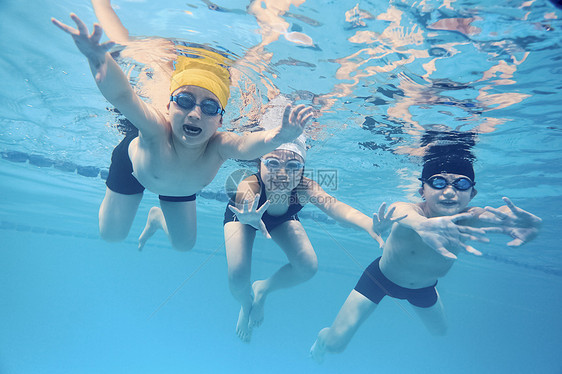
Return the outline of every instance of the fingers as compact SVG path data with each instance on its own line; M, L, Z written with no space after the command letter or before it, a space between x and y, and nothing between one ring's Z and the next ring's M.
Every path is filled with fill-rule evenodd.
M485 236L487 231L481 228L476 228L468 226L457 225L458 230L462 233L477 236Z
M515 239L507 243L508 246L513 247L517 247L523 245L525 242L522 240L518 238L515 238Z
M252 211L256 211L259 203L260 194L259 193L255 195L252 206Z
M457 260L457 256L452 253L446 249L447 248L440 246L442 247L435 248L436 251L443 256L447 258L455 260L456 258Z
M73 35L77 35L78 33L78 31L72 27L69 26L65 24L54 18L51 18L51 21L53 24L69 34Z
M511 211L516 215L518 215L521 213L526 212L516 206L510 199L506 197L502 197L502 199L506 204Z
M84 35L88 35L88 30L85 24L84 23L76 14L72 13L70 15L71 19L75 22L78 30L80 34Z
M487 234L490 233L503 233L505 232L505 228L499 227L484 227L486 228L482 228Z
M291 110L289 118L290 123L298 123L302 125L304 125L313 115L313 108L309 106L308 107L303 104L299 104Z
M487 206L486 208L485 206L485 210L493 214L497 217L498 220L503 220L508 218L509 217L508 214L505 213L496 208L494 208Z
M385 215L386 206L386 202L383 202L380 206L378 212L378 217L384 217ZM389 216L391 216L391 212L389 210ZM394 208L395 207L393 207L392 212Z
M285 123L290 122L291 114L292 116L291 105L289 104L287 105L286 106L283 115L283 122L281 123Z
M263 214L262 212L266 211L270 205L271 204L270 200L266 200L266 201L257 211L256 209L256 213L264 215Z
M228 207L231 211L237 215L240 214L242 214L242 211L234 206L232 205L228 205Z
M391 222L398 222L402 220L407 217L408 217L407 213L406 215L404 215L400 217L392 219L391 218Z
M99 43L100 40L103 34L103 30L99 24L95 23L93 27L94 27L93 30L91 37L92 41Z
M475 217L470 213L462 213L458 214L451 216L451 221L456 223L457 221L465 219L469 219Z
M482 236L478 236L467 234L461 234L461 240L464 241L470 240L475 241L486 243L490 242L489 238Z
M503 196L503 200L511 211L519 218L529 219L529 220L533 221L534 226L535 225L539 225L542 223L542 219L537 216L518 207L508 198Z
M464 248L466 251L477 256L481 256L482 254L483 253L477 250L473 247L469 245L465 245Z

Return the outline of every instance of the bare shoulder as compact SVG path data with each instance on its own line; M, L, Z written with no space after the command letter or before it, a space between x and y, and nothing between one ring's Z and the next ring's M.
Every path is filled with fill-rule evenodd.
M241 138L241 136L232 132L222 131L218 131L210 138L208 146L209 150L217 154L224 160L231 158L232 150L237 148Z
M227 152L223 152L225 147L227 147L237 140L235 139L239 136L230 132L220 132L218 131L210 137L207 147L207 150L217 154L225 159L230 158L228 157L222 156L228 153Z
M238 186L238 190L245 189L250 189L256 192L260 192L260 188L258 179L256 175L250 175L241 181Z
M320 194L324 192L321 186L315 181L307 177L303 176L300 183L296 188L298 194L303 197L307 199L313 196Z
M242 180L238 185L236 195L236 202L239 204L245 201L252 201L255 195L259 193L261 189L257 178L254 174Z
M420 203L400 202L395 202L390 205L388 209L389 210L393 208L395 208L395 212L410 211L416 212L417 213L421 215L424 215L422 206Z
M308 192L312 192L322 190L322 189L319 184L315 181L307 177L303 176L301 180L301 181L297 187L300 190Z

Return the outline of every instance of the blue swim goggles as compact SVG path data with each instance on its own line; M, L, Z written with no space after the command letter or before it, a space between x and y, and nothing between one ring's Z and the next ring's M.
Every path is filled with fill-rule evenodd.
M282 166L287 171L291 171L295 172L303 169L305 165L301 162L297 160L290 160L282 162L276 158L271 157L269 158L262 158L261 160L268 170L279 170Z
M216 101L212 99L207 99L203 100L200 104L197 104L195 98L192 94L185 92L181 92L176 95L170 96L170 101L172 101L182 108L186 110L192 110L196 106L200 106L202 113L210 116L214 116L219 114L223 115L225 111L221 108L220 104Z
M469 189L475 185L475 182L471 181L468 177L461 177L456 179L450 184L444 177L440 176L434 176L427 179L423 178L418 179L423 182L428 184L432 188L440 190L445 188L449 185L460 191L465 191Z

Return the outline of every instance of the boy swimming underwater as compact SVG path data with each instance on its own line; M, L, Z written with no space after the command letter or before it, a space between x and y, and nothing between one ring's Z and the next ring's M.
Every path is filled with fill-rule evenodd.
M53 23L71 36L81 53L87 57L92 74L101 93L113 105L138 129L138 136L126 137L114 150L105 196L99 210L99 224L101 237L109 241L121 241L127 236L139 206L145 188L159 195L161 212L155 220L167 233L174 248L181 250L189 250L194 246L196 238L196 215L195 194L212 181L220 167L228 158L235 158L245 160L254 159L299 136L312 115L312 108L299 105L293 108L287 106L281 123L274 129L242 136L229 132L217 132L222 125L223 115L229 96L229 73L224 66L210 61L211 53L203 52L203 58L194 59L181 55L175 60L175 69L170 82L170 98L165 112L143 101L133 90L126 76L108 52L114 46L113 42L100 43L103 31L99 25L95 24L93 33L89 34L87 27L74 13L71 17L76 24L76 29L52 18Z
M477 255L481 253L464 242L468 240L487 242L486 232L500 232L510 235L513 239L508 245L517 246L529 241L536 236L541 225L541 219L517 207L509 199L503 198L507 205L497 209L491 208L467 207L477 193L472 160L455 154L442 154L425 162L422 172L420 194L424 201L420 203L397 202L391 205L393 216L407 216L394 225L384 246L382 255L369 265L344 303L331 326L321 330L310 351L311 357L321 363L326 353L338 353L344 351L361 324L371 315L383 297L388 296L408 301L428 330L435 335L444 335L447 329L442 302L436 288L438 279L446 275L455 262L456 256L462 249ZM495 228L479 228L483 224L495 225Z

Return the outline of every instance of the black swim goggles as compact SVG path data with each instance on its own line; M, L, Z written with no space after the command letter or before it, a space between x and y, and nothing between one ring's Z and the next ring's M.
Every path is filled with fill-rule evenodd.
M199 104L196 103L196 99L192 94L185 92L181 92L176 95L170 96L170 101L172 101L182 108L186 110L192 110L195 106L199 106L204 114L211 116L218 115L218 114L223 115L224 111L216 100L210 99L205 99Z
M297 160L289 160L283 163L276 158L262 158L261 160L268 170L279 170L283 166L286 171L290 171L295 172L300 170L304 167L304 163Z
M475 185L475 182L471 181L468 177L461 177L456 179L450 184L444 177L440 176L434 176L427 179L423 178L419 178L419 180L427 184L431 187L435 189L441 190L445 188L450 185L457 190L461 191L465 191L469 189Z

